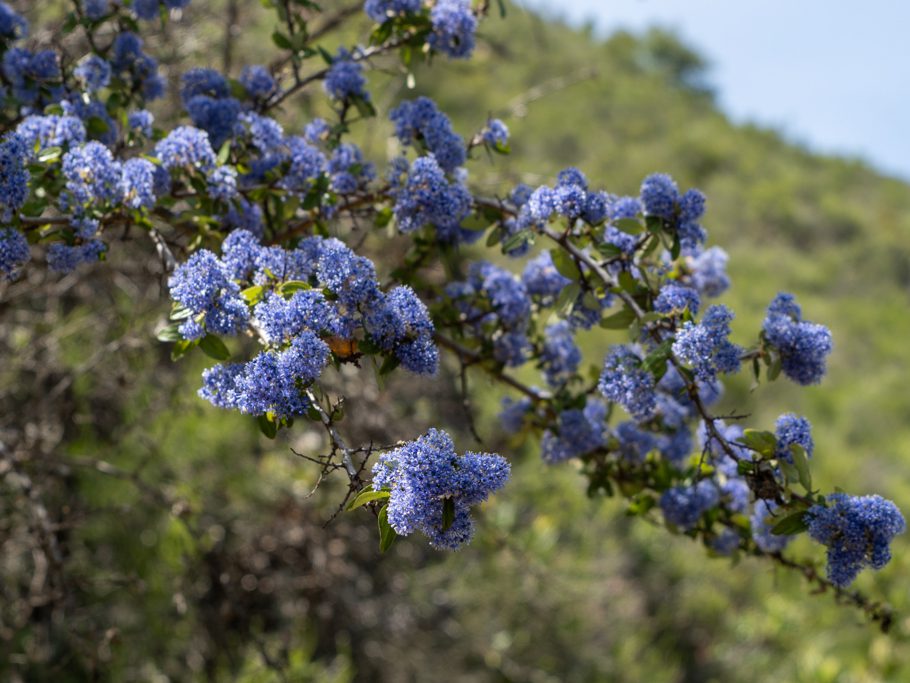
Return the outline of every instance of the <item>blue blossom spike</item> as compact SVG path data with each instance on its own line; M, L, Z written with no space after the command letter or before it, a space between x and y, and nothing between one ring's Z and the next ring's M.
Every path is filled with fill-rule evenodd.
M641 187L640 198L646 214L668 219L673 217L679 197L678 187L671 177L665 174L652 174L645 179Z
M542 366L547 383L554 387L563 384L575 374L582 359L581 353L574 340L574 331L568 321L562 320L547 326L545 333L545 340L543 349L540 355Z
M28 185L30 174L25 165L28 154L24 138L15 133L8 133L0 142L0 221L8 222L27 200L29 192Z
M509 130L505 123L498 119L491 118L487 121L487 125L482 131L481 136L484 143L493 147L506 145L509 137Z
M876 570L883 568L891 558L890 545L893 538L907 529L903 515L894 503L877 495L854 497L840 492L828 496L825 505L814 505L806 514L809 534L816 541L827 546L827 575L830 581L841 588L850 585L861 570L869 565Z
M792 463L792 454L789 446L796 444L803 447L808 457L812 456L814 448L814 443L811 433L811 424L806 418L789 413L780 416L776 423L777 457Z
M437 0L430 14L433 30L428 39L429 45L434 49L454 58L466 58L472 53L475 45L475 34L477 26L477 21L472 11L469 0Z
M694 527L705 512L718 505L720 498L720 493L712 480L702 480L692 486L678 486L665 491L661 496L659 503L662 511L667 522L684 530L688 530Z
M678 312L681 312L687 309L693 315L697 315L700 305L700 299L697 292L692 288L670 282L662 287L658 296L654 302L654 307L655 311L666 314Z
M453 442L445 432L431 429L425 435L394 450L382 454L373 468L373 489L389 489L388 522L399 535L408 535L417 531L427 536L432 546L437 548L456 549L470 541L475 531L469 508L486 500L492 492L502 487L510 475L509 463L499 455L469 452L460 458L456 453ZM454 515L447 529L444 520L444 506L452 505Z
M570 458L583 456L603 447L606 443L607 426L606 421L607 408L603 401L592 399L586 403L584 410L572 409L560 412L557 431L549 430L545 431L541 441L541 458L548 463L561 462Z
M832 338L829 329L823 325L802 320L801 310L792 294L780 293L770 304L762 328L765 337L770 344L777 348L781 356L781 367L785 375L795 382L802 385L810 385L819 383L826 372L826 361L833 348Z
M421 7L421 0L366 0L364 9L368 16L374 21L381 24L393 17L402 14L419 12Z
M340 47L330 67L323 84L326 92L331 98L340 101L345 101L354 98L358 98L369 101L371 95L365 90L366 79L362 72L363 68L361 64L353 59L351 53Z
M271 74L267 67L260 65L250 65L244 67L241 73L239 81L251 98L259 100L266 99L276 91L278 87L277 82Z
M390 113L390 119L395 125L395 134L403 145L423 144L434 156L440 167L447 173L451 173L466 161L466 149L464 140L452 130L450 119L439 110L434 102L426 97L420 97L415 100L403 102Z
M0 276L6 280L12 280L17 277L21 269L30 258L29 246L26 237L19 231L13 228L0 228Z
M641 359L629 346L613 346L606 357L598 385L598 390L609 400L620 404L638 421L644 421L654 416L657 406L654 379L650 372L641 367Z
M728 373L737 371L740 366L740 348L728 340L730 332L730 322L733 318L733 313L726 306L716 305L708 308L702 320L698 323L687 321L678 332L672 347L673 353L681 360L691 365L699 380L710 383L715 381L718 373Z

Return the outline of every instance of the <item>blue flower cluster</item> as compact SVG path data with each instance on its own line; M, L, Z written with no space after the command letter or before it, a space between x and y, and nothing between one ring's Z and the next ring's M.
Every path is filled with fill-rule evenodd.
M703 193L693 188L680 196L678 187L671 177L665 174L652 174L643 181L640 192L640 199L646 215L659 217L672 222L684 248L693 249L705 241L707 234L698 222L704 214L706 201Z
M521 279L529 295L534 297L544 306L554 304L561 291L572 281L560 274L553 263L551 253L545 249L535 257L528 261L522 273Z
M608 400L621 404L636 421L643 421L652 417L657 407L654 377L642 365L641 359L630 346L619 345L613 347L606 357L597 388Z
M366 0L364 9L368 16L374 21L381 24L389 19L402 14L419 12L421 8L421 0Z
M74 74L84 85L85 89L89 92L93 92L101 89L107 86L110 82L111 75L112 71L109 63L101 57L93 54L86 57L80 63L74 70Z
M540 361L547 383L554 387L561 386L574 376L582 359L582 354L575 342L573 329L570 323L564 319L546 326L545 331L545 340L540 355Z
M464 164L466 159L466 149L464 141L452 128L449 118L440 111L432 99L425 97L420 97L412 101L405 101L390 112L390 119L395 125L395 134L403 145L420 145L432 154L441 168L447 173L451 173Z
M472 195L464 185L456 181L450 183L435 156L430 155L418 158L412 163L405 184L394 193L395 197L394 214L399 230L404 233L414 232L425 225L431 225L435 228L438 240L445 242L456 242L466 238L475 238L479 236L478 232L471 233L460 228L460 222L469 214L472 204Z
M329 68L324 81L324 89L331 98L340 101L348 101L356 97L369 102L370 94L365 90L366 80L363 74L363 65L354 60L350 52L340 47Z
M164 138L157 143L154 149L154 155L161 163L163 169L167 171L182 170L209 172L213 170L217 161L207 133L194 127L188 126L179 126L173 130Z
M765 339L780 352L782 370L790 379L802 385L818 384L826 373L826 359L834 347L829 329L823 325L802 320L801 309L791 294L779 293L769 306L762 328Z
M128 129L147 138L151 137L153 133L153 127L154 117L152 113L147 110L136 110L128 114Z
M242 132L239 122L242 106L238 100L230 95L230 87L227 79L215 70L206 68L194 68L184 73L181 83L181 99L186 110L195 126L207 132L212 145L218 149L229 138Z
M469 452L459 458L451 438L444 432L432 428L425 435L394 450L382 454L373 468L373 490L389 489L388 520L390 525L398 534L408 535L418 530L428 537L430 544L435 548L456 549L470 541L474 533L474 525L470 512L470 508L482 502L506 483L510 474L510 464L499 455ZM444 510L447 505L452 506L452 516L447 521Z
M152 20L158 18L162 10L176 9L180 9L188 6L190 0L133 0L132 9L138 18L145 20Z
M777 457L788 462L792 462L791 445L799 445L805 450L808 457L812 456L814 448L814 443L811 433L811 424L806 418L789 413L780 416L776 423Z
M607 408L603 401L591 398L582 410L572 409L562 411L559 415L557 430L545 430L541 440L541 456L544 461L550 463L562 462L571 458L583 456L603 447L606 443L608 432L607 421Z
M555 188L543 185L533 190L524 203L520 205L517 220L518 226L522 229L544 226L556 213L573 221L580 218L593 225L600 223L609 216L611 201L616 198L603 192L589 190L587 177L579 170L570 166L558 174Z
M110 61L114 74L127 81L130 91L140 93L145 100L153 100L163 96L165 89L164 79L158 74L158 61L143 52L143 40L133 32L124 31L116 36L112 45Z
M356 254L336 238L308 237L292 250L261 245L253 233L237 229L224 240L221 258L206 250L199 250L175 270L169 281L172 298L184 309L176 314L183 319L178 331L188 340L200 339L207 333L234 335L250 327L257 332L267 349L247 363L218 366L207 371L200 395L218 406L258 415L270 412L285 418L301 414L308 404L299 390L316 379L330 356L326 339L347 340L356 350L361 329L368 340L395 359L406 369L419 374L435 374L438 364L438 350L433 342L434 327L428 311L410 287L399 286L384 294L380 289L372 262ZM240 287L253 283L263 288L262 298L251 312ZM281 286L292 281L295 287L286 292Z
M65 150L86 141L86 132L83 122L76 116L40 115L31 115L22 120L15 132L24 140L27 152L31 155L53 147L59 147Z
M106 245L98 239L86 239L79 245L70 245L63 243L53 243L48 248L46 257L48 266L51 270L60 273L69 273L82 264L97 262L106 251Z
M256 100L264 100L274 94L278 89L278 84L267 67L260 65L248 65L243 68L239 80L241 84L244 88L248 96Z
M0 221L8 222L27 200L30 175L26 167L28 152L25 139L17 134L11 133L4 136L0 142Z
M893 538L906 530L906 523L900 511L894 503L876 495L856 497L841 493L835 493L828 496L825 505L815 505L806 512L809 534L816 541L827 546L827 576L836 586L845 587L852 583L860 571L868 565L877 570L883 568L891 558L890 545Z
M13 97L22 104L37 110L47 105L59 102L65 93L58 56L53 50L45 50L33 53L26 49L16 47L8 50L3 54L2 65L3 75L11 86Z
M326 164L326 170L329 175L332 190L339 194L349 194L353 193L375 178L375 170L373 164L365 161L359 147L350 143L342 143L332 151L332 155Z
M508 397L504 397L501 402L501 410L498 416L503 429L508 433L514 434L520 431L524 425L525 419L527 415L532 409L532 402L529 397L525 396L516 401Z
M466 325L480 337L493 336L494 357L507 366L514 367L524 364L531 346L526 334L531 312L531 302L524 284L509 271L488 262L481 261L470 264L467 281L449 283L445 292L460 313Z
M691 365L697 377L704 382L714 382L718 373L728 373L737 371L740 366L740 348L728 340L730 332L730 322L733 318L733 314L726 306L716 305L708 308L700 322L686 321L678 331L672 349L677 358Z
M475 48L475 34L477 27L477 21L472 11L470 0L437 0L430 13L433 30L428 39L428 44L434 49L454 58L468 58Z
M659 503L665 519L669 523L683 530L689 530L695 526L703 514L718 504L720 500L720 493L712 480L702 480L691 486L679 486L668 489L661 495Z
M681 312L687 310L693 315L697 315L700 305L700 298L697 291L689 287L675 283L669 282L663 286L654 302L654 310L661 313L667 314Z
M240 295L240 287L231 277L225 265L211 251L201 250L193 254L187 261L176 268L169 280L170 296L192 315L179 328L186 339L200 339L207 331L217 334L237 334L249 323L249 312L245 301Z
M692 250L687 261L690 272L691 283L702 296L715 297L719 296L729 288L730 280L726 272L726 268L729 258L727 254L722 248L715 246L705 250L700 248Z
M66 191L60 195L62 208L81 215L88 207L117 203L121 198L121 165L106 146L96 141L92 141L68 151L63 157L62 170L66 183Z
M30 259L29 247L26 237L20 232L12 228L0 228L0 275L6 280L15 279L21 268Z
M88 19L94 21L98 21L107 15L110 10L109 0L82 0L83 12Z
M18 14L5 2L0 2L0 39L11 42L27 37L28 32L28 23L22 16Z
M493 147L503 147L507 144L509 136L509 130L505 123L498 119L490 118L486 126L481 133L481 137L484 143Z

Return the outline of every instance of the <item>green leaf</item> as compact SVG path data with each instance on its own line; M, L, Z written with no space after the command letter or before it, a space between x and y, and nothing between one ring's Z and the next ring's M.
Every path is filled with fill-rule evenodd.
M681 252L681 243L680 238L678 233L675 233L673 241L672 246L670 250L671 258L675 261L679 256Z
M375 117L377 112L371 102L362 97L352 97L351 100L361 117L366 118Z
M746 475L753 474L754 470L754 467L752 463L744 460L742 460L737 463L737 472L742 475Z
M272 39L276 46L283 49L292 49L292 44L290 39L284 34L276 30L272 35Z
M632 218L622 218L613 222L613 225L617 228L629 234L636 234L641 233L644 229L644 227L638 219Z
M555 310L560 317L566 317L573 306L578 297L581 292L581 286L574 282L565 286L560 293L554 305Z
M747 447L760 453L764 456L769 458L774 456L777 446L777 441L775 435L769 432L750 429L746 429L741 438L741 442Z
M804 510L789 515L779 520L771 529L771 533L775 535L794 535L805 531L808 527L805 519L806 511Z
M501 248L504 253L518 248L529 242L533 242L533 233L529 230L522 230L507 238L502 244Z
M277 436L278 427L277 423L272 420L266 415L260 415L257 419L257 423L261 432L269 439L273 439Z
M569 253L561 249L550 253L554 265L558 272L569 279L575 281L580 279L581 274L577 265Z
M400 359L396 356L390 355L385 358L378 372L381 377L389 374L397 368L400 363Z
M55 160L61 156L62 152L62 147L50 147L43 150L37 157L38 162L45 163Z
M176 341L171 351L171 357L172 361L176 361L187 353L192 347L196 345L195 341L185 340Z
M636 319L635 312L628 308L625 308L618 312L604 318L599 323L600 327L607 329L627 329Z
M229 359L231 354L228 348L217 335L208 334L199 341L199 346L207 355L216 360L225 360Z
M279 288L281 294L286 297L298 291L304 291L312 289L312 286L307 282L296 280L291 280L283 283Z
M793 464L797 471L798 475L798 479L800 483L807 492L811 492L812 486L812 482L807 453L803 446L794 443L790 445L790 449L793 460Z
M486 216L482 214L472 213L460 223L460 227L467 230L474 231L485 231L493 222Z
M107 133L109 127L107 122L103 119L97 116L93 116L88 119L86 128L90 136L95 137L100 137Z
M192 310L175 303L172 309L170 316L170 321L180 321L185 320L193 316Z
M241 296L246 300L248 304L254 304L262 300L264 293L264 285L254 285L245 289L240 292Z
M224 142L219 150L216 160L217 165L224 165L228 159L230 153L231 147L231 139L229 139Z
M443 531L447 531L451 527L455 520L455 505L454 498L449 497L444 499L442 517L442 527Z
M388 505L384 505L378 516L378 525L380 537L380 548L381 552L386 552L394 542L398 535L396 531L391 526L388 521Z
M383 490L375 491L368 487L362 491L347 505L346 510L351 511L377 500L384 500L390 498L390 492Z
M159 341L166 342L176 342L184 339L178 330L179 325L176 323L171 323L157 332L156 337Z
M642 366L653 375L658 382L666 372L669 357L672 345L671 341L665 341L647 356L643 361Z
M780 374L782 367L782 359L779 353L774 353L770 364L767 371L767 376L769 381L774 381Z
M628 293L633 294L637 291L639 284L638 282L630 272L626 271L622 271L619 276L618 279L619 286Z
M379 228L383 228L389 225L394 215L392 208L388 207L383 207L376 212L374 221L376 226Z
M626 514L630 516L640 516L645 514L655 506L656 502L653 496L646 494L640 494L633 499L629 504L627 509Z

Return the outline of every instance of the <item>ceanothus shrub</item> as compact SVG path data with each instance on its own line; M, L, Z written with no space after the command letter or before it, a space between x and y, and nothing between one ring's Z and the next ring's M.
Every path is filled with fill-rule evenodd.
M793 294L778 294L753 342L733 340L733 310L713 300L730 287L725 251L706 244L706 196L658 173L643 179L638 196L612 195L576 168L563 169L552 182L489 197L472 188L467 168L479 151L506 155L512 143L506 122L491 118L464 132L428 97L409 98L380 113L370 89L370 69L403 60L471 57L487 4L462 0L366 0L360 20L373 22L365 43L329 50L312 40L308 25L319 7L305 0L262 3L276 12L276 68L250 63L227 75L210 68L185 68L178 78L182 117L171 129L157 128L153 108L166 84L140 34L160 18L193 19L189 0L80 0L53 49L28 41L28 23L0 1L0 53L3 81L0 169L0 276L6 281L21 277L32 258L43 258L50 270L67 273L106 258L127 226L143 232L169 275L170 321L159 333L176 359L198 347L217 362L203 372L198 396L219 408L253 416L269 438L303 420L326 430L333 451L320 462L349 478L348 509L367 508L378 517L383 550L399 535L422 534L436 548L457 549L473 537L475 507L506 484L511 469L503 454L459 453L442 428L382 450L368 468L373 447L349 445L339 424L344 407L320 386L325 369L346 364L380 375L406 372L433 377L442 366L483 371L510 391L501 414L503 430L535 441L546 467L576 460L592 495L622 496L629 511L699 541L712 555L754 555L801 572L816 588L841 592L864 567L882 568L890 557L890 543L906 526L897 506L876 496L824 495L813 487L809 463L816 453L808 419L787 412L770 432L745 428L710 412L728 377L745 367L773 382L780 374L802 386L821 382L833 344L827 327L805 320ZM386 119L398 151L388 159L368 158L349 135L374 116ZM282 123L284 107L301 94L324 98L331 115L292 131ZM815 572L811 562L783 556L791 538L804 531L828 549L827 579ZM592 382L576 335L598 328L603 339L600 376ZM390 237L410 246L401 263L375 262L357 252L365 239L378 248ZM889 608L853 593L851 601L887 626ZM528 365L540 372L540 386L527 386L512 373ZM454 247L471 245L470 263L453 258ZM442 281L432 266L444 259L450 268Z

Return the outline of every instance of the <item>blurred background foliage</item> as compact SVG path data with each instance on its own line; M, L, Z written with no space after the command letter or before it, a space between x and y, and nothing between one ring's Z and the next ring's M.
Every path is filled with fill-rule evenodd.
M896 539L892 564L879 574L864 572L857 587L889 598L899 614L891 635L882 634L828 596L809 596L800 579L753 560L712 559L688 539L625 516L622 501L589 498L573 465L543 466L535 439L506 438L497 427L499 388L472 374L473 408L483 445L470 437L454 365L432 382L399 377L380 387L368 371L333 378L349 397L345 429L354 443L390 443L438 425L455 434L458 447L501 452L513 461L513 481L483 509L475 543L457 553L434 553L418 538L400 539L386 555L379 554L373 517L365 510L335 516L345 482L319 481L319 468L294 454L316 455L326 445L302 423L274 443L261 436L251 420L212 408L194 396L205 360L201 355L174 365L153 333L167 310L162 273L150 243L137 233L112 246L108 263L60 279L36 268L0 293L0 448L0 679L15 681L654 681L781 681L858 682L910 680L909 538ZM722 299L735 310L734 340L750 344L769 301L779 289L796 293L808 318L830 325L836 345L825 384L804 391L782 381L751 390L751 377L732 381L719 411L750 412L749 424L766 428L785 410L805 414L816 428L815 480L823 491L839 485L856 494L879 491L910 513L909 345L910 187L856 161L816 155L769 130L732 124L716 106L709 68L696 49L664 31L598 37L508 5L507 18L486 21L473 61L418 67L410 90L403 72L382 68L370 78L380 116L355 133L370 157L381 163L392 154L384 114L399 99L429 93L468 137L493 114L512 128L512 156L472 163L472 184L502 195L517 182L545 183L567 164L580 167L597 187L633 195L645 174L661 170L709 195L709 242L728 249L733 287ZM252 1L194 2L180 20L152 31L148 43L162 59L172 83L191 65L225 67L234 77L245 63L269 63L274 17ZM32 20L34 43L53 43L65 4L12 2ZM293 133L320 111L318 93L288 104L280 118ZM405 245L378 232L365 246L386 274ZM604 330L585 338L587 360L598 367L612 335ZM327 46L364 40L366 27L355 23L326 38ZM160 123L176 120L179 110L173 86L170 99L155 110ZM823 561L823 551L801 540L789 552ZM38 562L34 542L47 548L51 563Z

